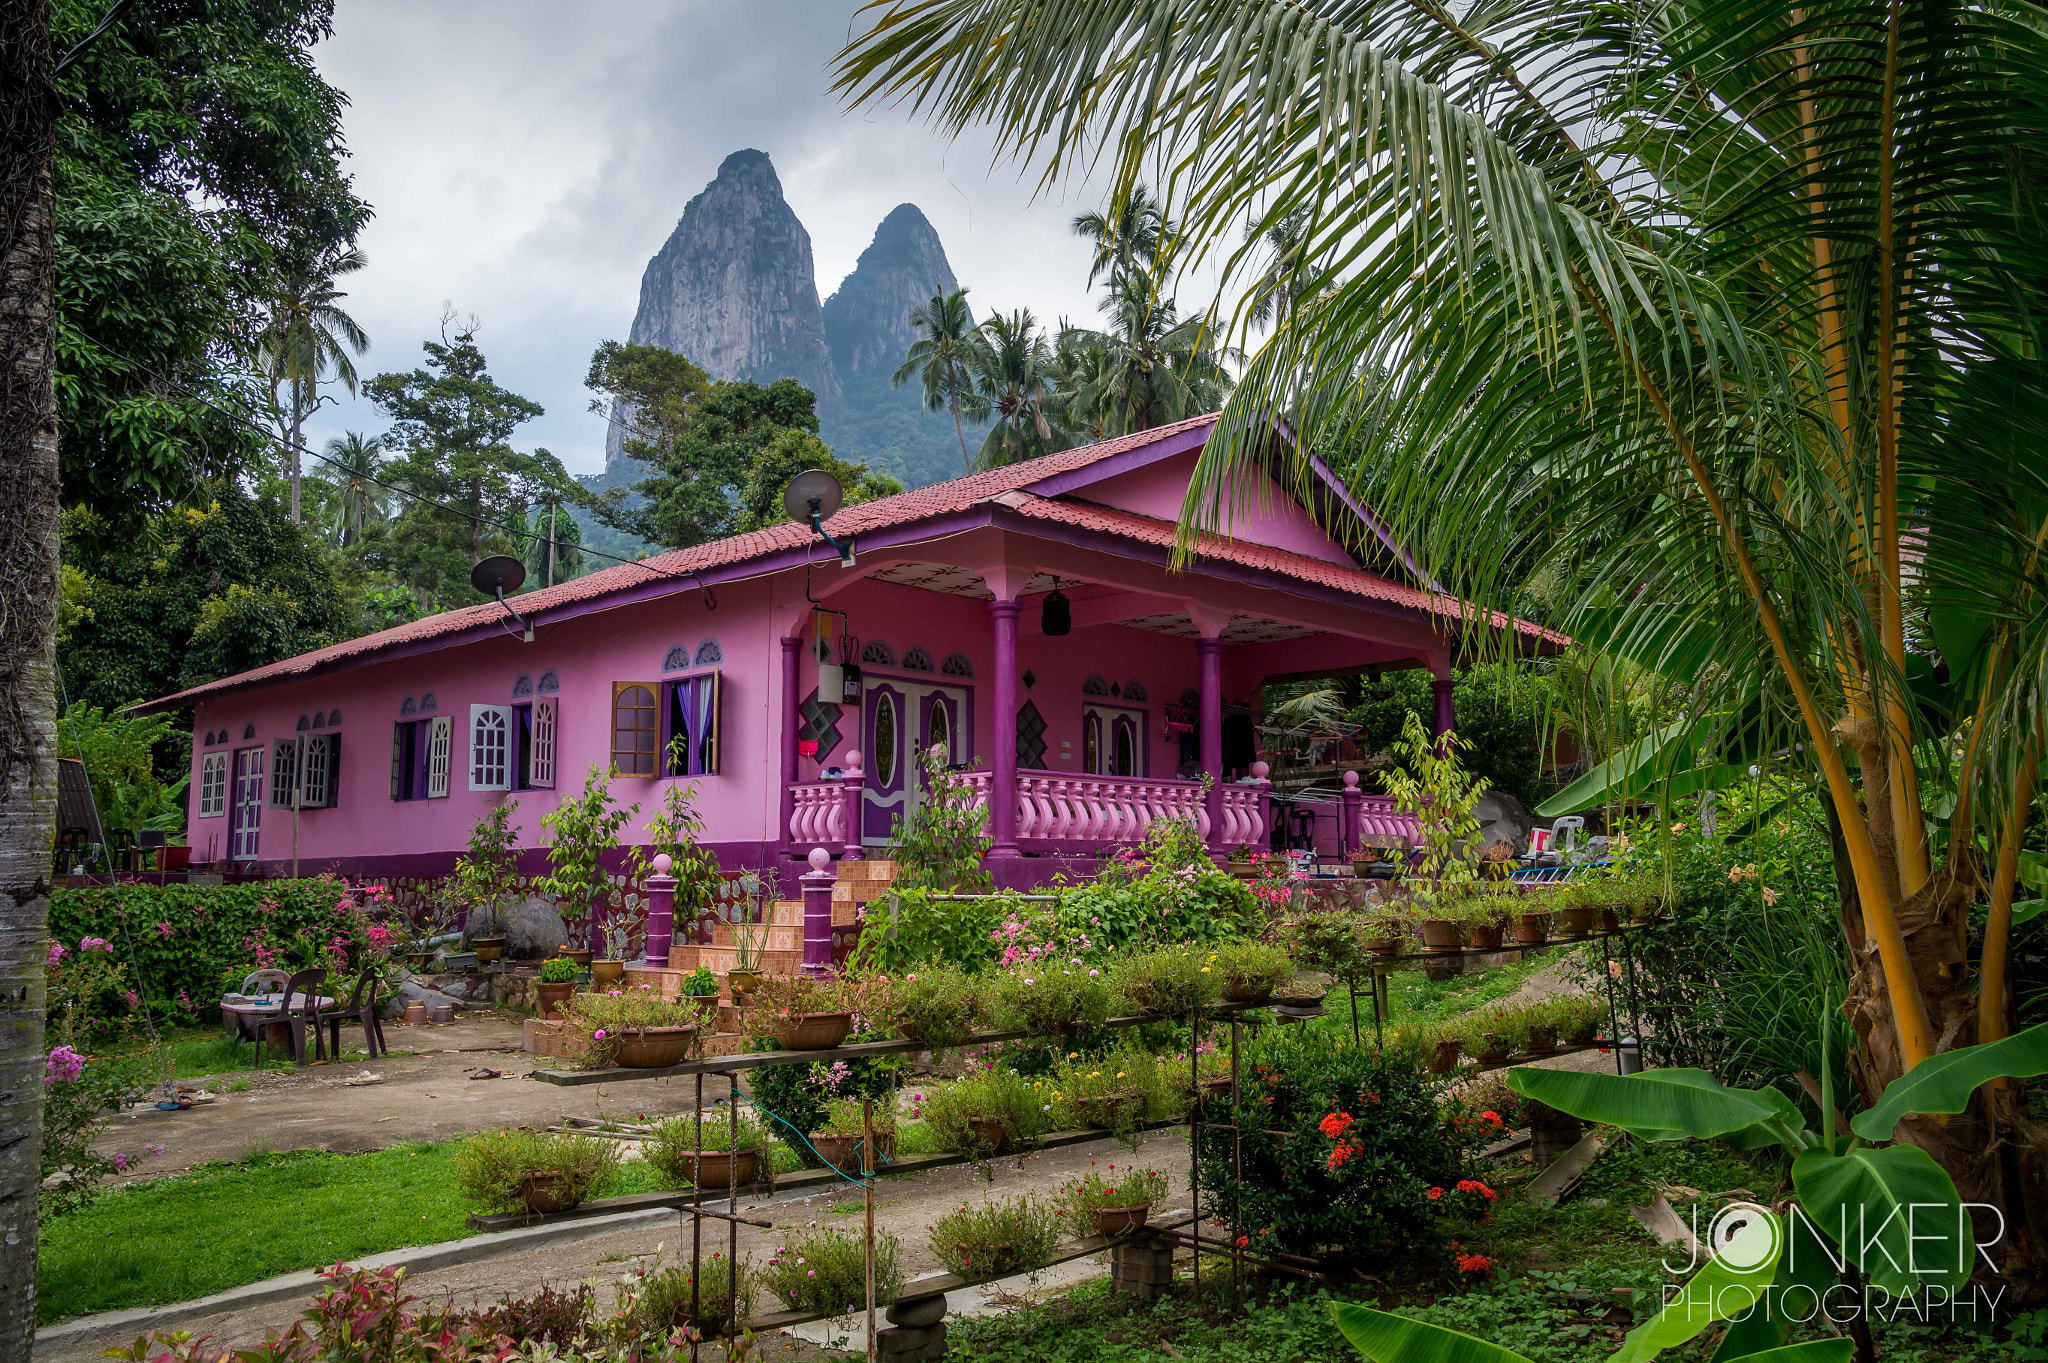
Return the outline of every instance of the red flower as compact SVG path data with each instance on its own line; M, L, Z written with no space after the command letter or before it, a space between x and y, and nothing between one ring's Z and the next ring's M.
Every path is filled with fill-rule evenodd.
M1444 1189L1440 1187L1431 1187L1426 1194L1427 1198L1431 1201L1438 1201L1444 1196Z
M1476 1180L1461 1180L1457 1186L1457 1191L1465 1193L1473 1193L1481 1195L1490 1201L1496 1198L1496 1192L1483 1183Z
M1234 1243L1240 1249L1244 1248L1248 1245L1249 1239L1247 1235L1240 1234L1236 1239Z
M1482 1273L1492 1270L1493 1261L1487 1256L1474 1254L1461 1254L1456 1259L1458 1270L1462 1273Z
M1331 1113L1319 1122L1319 1130L1325 1135L1334 1139L1340 1137L1354 1121L1348 1113Z
M1487 1110L1480 1113L1481 1117L1497 1127L1503 1126L1503 1122L1498 1113L1491 1110Z

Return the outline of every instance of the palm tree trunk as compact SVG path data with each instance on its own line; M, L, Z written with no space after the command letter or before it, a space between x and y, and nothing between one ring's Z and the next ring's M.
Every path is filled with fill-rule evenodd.
M37 1211L42 1139L46 930L55 817L56 755L53 637L57 594L59 471L54 374L54 189L55 102L49 0L27 0L0 8L0 90L15 92L0 100L0 315L0 592L0 817L0 1285L0 1357L27 1359L32 1349L36 1312Z
M290 519L295 524L301 523L301 461L302 427L304 413L301 389L298 381L294 379L292 385L292 410Z
M964 436L964 427L961 416L957 388L953 388L950 395L950 405L963 458L963 471L970 475L973 471L972 461L966 446Z

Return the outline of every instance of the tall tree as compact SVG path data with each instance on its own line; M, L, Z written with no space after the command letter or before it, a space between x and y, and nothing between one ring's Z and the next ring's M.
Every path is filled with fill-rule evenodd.
M1088 211L1076 216L1071 223L1074 233L1091 241L1095 247L1088 281L1090 288L1106 273L1111 288L1118 288L1137 271L1153 271L1173 231L1162 206L1143 182L1135 182L1125 194L1114 197L1109 209Z
M384 520L393 495L382 483L385 459L381 441L352 431L328 441L325 452L328 463L316 476L331 489L336 511L334 534L337 546L346 550L360 541L367 523Z
M1118 436L1195 416L1220 407L1231 381L1207 319L1180 320L1174 300L1165 296L1149 270L1134 266L1111 281L1104 298L1105 328L1081 331L1066 341L1072 368L1066 401L1075 421L1108 436Z
M58 592L58 435L55 387L55 201L53 173L57 112L48 0L25 0L0 7L0 680L0 941L0 1286L0 1357L29 1358L35 1331L37 1220L44 1066L45 942L55 817L56 765L52 642Z
M977 336L965 287L937 295L912 310L907 320L917 337L890 381L898 388L915 379L920 381L926 410L950 410L955 422L965 472L973 470L964 435L964 417L980 419L985 413L974 385L972 358Z
M982 407L995 419L976 460L982 468L998 467L1072 446L1063 421L1058 423L1054 389L1057 377L1053 347L1028 308L1006 315L996 314L983 321L980 338L969 355Z
M902 483L887 475L871 472L864 463L840 460L812 431L790 428L777 433L752 456L740 490L737 528L742 531L769 528L789 520L782 499L788 484L799 474L814 468L831 473L841 482L844 506L869 501L903 491Z
M270 407L286 450L290 471L290 512L293 520L301 520L302 435L304 419L320 406L319 384L331 373L353 395L357 388L357 375L352 358L368 349L368 336L339 304L346 295L334 282L339 277L362 269L367 261L354 246L331 246L314 257L291 265L284 270L268 305L268 314L257 342L257 359L269 385Z
M1910 0L1834 0L1814 5L1558 3L1533 23L1526 7L1087 0L1052 11L1026 0L895 3L845 55L842 82L862 99L910 94L951 127L990 118L1011 144L1065 158L1107 147L1118 186L1164 155L1194 196L1182 225L1189 250L1313 206L1311 253L1337 263L1328 288L1290 312L1259 349L1190 485L1187 515L1207 521L1233 470L1263 455L1276 411L1311 445L1345 447L1427 573L1490 606L1512 601L1507 564L1533 562L1571 585L1560 628L1695 684L1703 722L1755 708L1778 725L1769 747L1811 764L1838 832L1857 1082L1869 1096L1947 1047L2005 1034L2012 904L2048 719L2048 373L2037 301L2048 294L2048 256L2037 248L2048 159L2048 27L2033 8ZM1981 1089L1962 1117L1906 1120L1899 1137L1934 1154L1968 1196L2004 1210L2009 1272L2044 1276L2043 1136L2011 1085ZM1539 488L1586 534L1561 537L1517 514ZM1954 764L1951 790L1923 793L1926 771ZM1697 741L1667 743L1659 762L1684 766ZM1253 256L1240 246L1225 272L1241 279Z
M1309 227L1309 211L1305 207L1286 215L1259 230L1258 224L1252 224L1246 231L1247 239L1261 240L1271 254L1267 268L1253 281L1251 298L1245 316L1251 327L1263 328L1285 318L1308 287L1311 279L1311 263L1304 258L1303 248Z

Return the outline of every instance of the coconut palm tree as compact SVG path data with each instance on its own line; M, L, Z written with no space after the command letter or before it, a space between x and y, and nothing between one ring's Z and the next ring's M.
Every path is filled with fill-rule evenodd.
M360 270L367 261L353 245L330 248L317 257L285 270L271 301L268 318L257 338L257 361L269 384L272 413L289 449L291 472L291 518L298 522L301 508L302 436L304 419L319 405L318 385L331 374L354 394L358 377L351 358L367 350L369 341L360 327L338 304L347 295L335 286L336 278Z
M969 358L980 400L995 420L976 459L981 468L992 468L1072 447L1063 423L1057 421L1054 388L1056 377L1053 347L1028 308L1007 315L994 314L980 326L981 338Z
M1112 287L1136 270L1152 270L1173 230L1161 206L1153 197L1146 185L1139 181L1125 195L1117 197L1107 211L1091 211L1077 215L1071 223L1074 233L1090 240L1095 248L1088 281L1091 289L1101 275L1107 274Z
M351 431L326 443L327 468L317 476L331 487L337 503L336 539L339 546L346 548L360 541L366 523L384 520L393 494L385 487L381 472L386 461L380 440Z
M1231 382L1206 319L1180 320L1174 300L1162 296L1151 271L1135 265L1113 279L1104 298L1105 329L1071 338L1070 352L1086 371L1075 375L1068 410L1077 423L1111 437L1185 419L1217 408Z
M1267 269L1254 281L1245 317L1251 327L1263 329L1286 315L1309 286L1313 269L1303 255L1303 242L1309 228L1309 210L1303 207L1266 226L1262 235L1255 224L1247 228L1245 235L1248 240L1263 238L1264 245L1272 252Z
M2048 22L2032 7L1913 0L1820 0L1782 7L1741 0L1554 0L1544 5L1242 0L900 0L840 54L839 85L857 104L904 97L952 131L983 121L1054 176L1086 160L1126 189L1164 161L1173 168L1182 250L1215 249L1228 285L1249 280L1260 254L1237 224L1264 232L1307 207L1306 258L1330 260L1326 286L1282 317L1249 364L1189 489L1188 516L1200 519L1229 474L1264 451L1273 414L1363 479L1426 573L1487 605L1512 601L1511 563L1570 582L1561 629L1693 685L1694 713L1615 779L1679 776L1699 790L1747 769L1742 756L1706 740L1737 713L1762 716L1761 739L1809 764L1838 830L1858 1082L1868 1097L1948 1046L2005 1035L2012 903L2048 713L2048 371L2037 309L2048 279L2035 225L2048 213ZM2011 1090L1978 1090L1966 1115L1901 1125L1975 1196L2019 1214L2018 1183L1985 1149L2042 1146ZM1946 792L1924 793L1923 769L1948 773Z
M904 362L892 376L892 386L901 387L915 378L921 381L926 410L951 410L962 454L964 471L971 472L973 467L964 436L964 419L980 419L985 413L975 388L972 358L978 336L964 287L936 295L912 310L907 320L916 336Z

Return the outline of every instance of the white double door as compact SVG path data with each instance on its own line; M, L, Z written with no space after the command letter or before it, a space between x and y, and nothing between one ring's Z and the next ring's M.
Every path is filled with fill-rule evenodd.
M973 745L972 687L879 675L870 672L864 685L862 734L865 777L861 837L864 845L887 845L897 818L908 819L922 799L918 752L937 745L947 751L949 764L962 767L971 760Z

